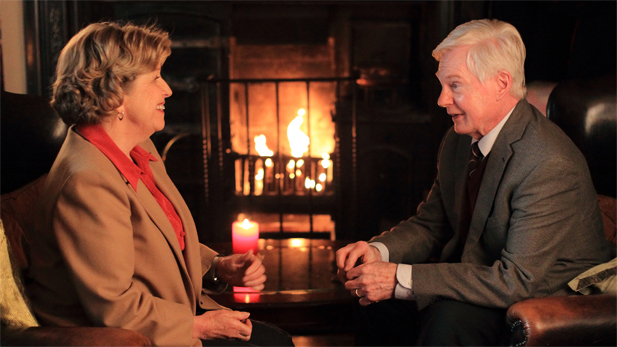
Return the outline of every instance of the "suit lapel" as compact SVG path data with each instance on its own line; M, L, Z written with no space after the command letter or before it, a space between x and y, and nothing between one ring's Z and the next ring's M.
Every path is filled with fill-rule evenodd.
M161 207L145 185L140 179L137 186L136 194L152 220L164 235L177 258L179 258L181 264L184 266L184 261L176 235L172 225Z
M511 145L516 141L520 140L529 121L529 106L526 100L521 100L514 109L512 114L500 132L495 142L487 159L487 166L483 176L474 211L472 217L468 236L463 255L476 245L484 231L487 220L492 208L497 191L508 163L511 157L514 153Z
M189 210L179 192L165 171L162 160L157 156L158 162L151 162L151 167L156 185L159 189L168 199L174 207L179 216L182 221L185 234L185 247L184 252L179 252L184 270L188 273L191 281L192 291L198 294L201 290L201 264L201 260L199 241L193 220ZM153 155L157 155L150 151ZM176 237L174 232L173 236Z

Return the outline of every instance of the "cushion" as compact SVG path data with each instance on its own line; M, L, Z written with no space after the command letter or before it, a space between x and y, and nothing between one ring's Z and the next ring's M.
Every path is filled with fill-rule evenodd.
M27 232L32 221L32 213L41 190L45 182L46 175L43 175L34 181L10 193L4 194L1 197L0 217L4 224L6 237L12 249L12 255L15 259L20 267L24 269L28 267L27 244L28 237Z
M588 295L589 294L617 294L617 258L616 258L606 263L598 265L586 271L568 283L571 289L582 294Z
M17 263L11 255L11 247L5 235L2 221L0 218L0 315L1 321L3 326L20 326L24 327L37 326L38 324L30 310L28 304L21 281L21 272Z

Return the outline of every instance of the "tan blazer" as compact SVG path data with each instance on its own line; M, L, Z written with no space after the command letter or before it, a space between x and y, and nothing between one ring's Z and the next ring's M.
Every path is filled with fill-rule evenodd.
M189 209L167 174L163 163L150 139L140 145L159 160L150 164L157 185L174 206L183 222L186 243L185 250L181 251L173 228L165 214L141 180L136 192L106 156L71 128L50 172L41 196L37 224L32 233L32 263L28 275L34 280L27 288L37 318L44 325L101 326L120 327L138 331L148 336L155 345L201 345L200 340L192 338L193 319L198 301L203 309L222 309L202 289L202 277L209 269L216 252L199 243L197 231Z

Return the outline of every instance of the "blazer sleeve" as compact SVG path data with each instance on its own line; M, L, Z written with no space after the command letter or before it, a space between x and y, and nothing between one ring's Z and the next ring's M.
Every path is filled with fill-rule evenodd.
M215 270L212 266L214 258L219 254L210 248L203 244L200 244L200 250L202 266L202 301L203 299L203 295L221 294L229 286L225 283L220 281L213 281L212 278L211 273L215 273Z
M189 304L183 303L181 295L176 299L162 299L152 294L157 289L141 290L133 281L136 252L133 240L132 218L144 218L132 213L132 207L127 194L127 186L118 184L117 179L104 170L82 170L73 174L64 182L55 205L52 209L52 228L67 268L71 276L81 303L94 325L117 327L140 331L146 335L157 345L199 345L199 340L192 338L193 321L194 315ZM147 285L147 279L140 282L142 286Z

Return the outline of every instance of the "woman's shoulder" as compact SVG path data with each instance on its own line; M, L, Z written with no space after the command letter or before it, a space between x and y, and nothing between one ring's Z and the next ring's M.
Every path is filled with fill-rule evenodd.
M97 184L109 185L110 184L124 184L124 180L112 162L95 146L71 129L68 133L65 141L47 177L47 182L46 186L52 190L60 191L68 185L80 184L84 185Z

